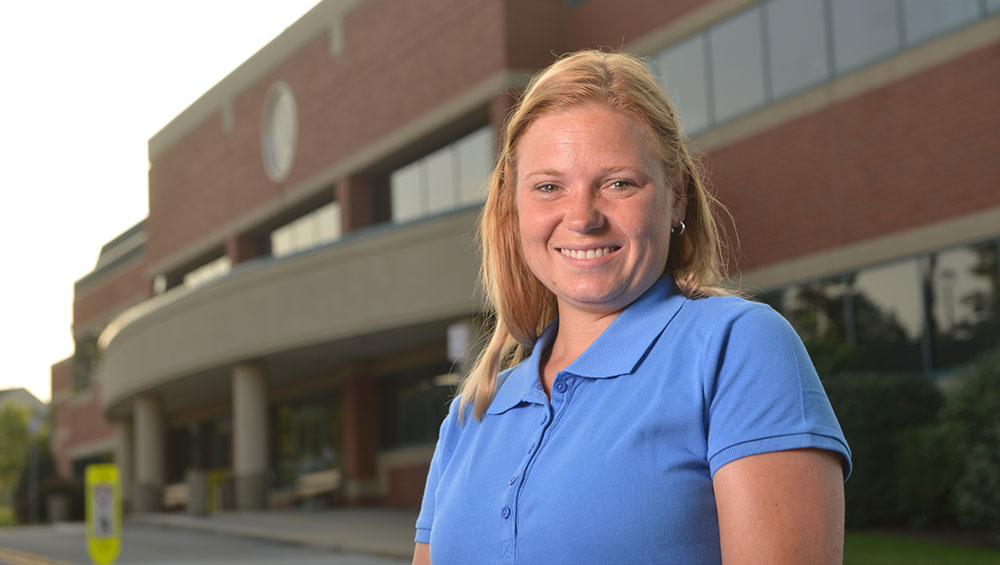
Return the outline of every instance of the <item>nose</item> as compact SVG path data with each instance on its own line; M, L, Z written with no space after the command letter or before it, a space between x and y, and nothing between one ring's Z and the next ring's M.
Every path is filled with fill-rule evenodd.
M605 217L599 208L595 195L589 191L577 191L574 195L565 200L566 206L563 222L566 227L573 231L584 233L601 228L605 222Z

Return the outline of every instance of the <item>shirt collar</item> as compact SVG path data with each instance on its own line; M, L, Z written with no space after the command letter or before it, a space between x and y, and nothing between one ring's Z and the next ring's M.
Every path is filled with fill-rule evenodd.
M622 312L596 340L576 359L563 372L586 378L609 378L633 373L650 348L683 305L684 299L670 276L664 276ZM539 369L542 354L548 350L557 333L558 320L554 320L543 332L536 343L529 358L498 378L498 391L488 410L487 414L500 414L522 402L545 403L549 402L540 384Z

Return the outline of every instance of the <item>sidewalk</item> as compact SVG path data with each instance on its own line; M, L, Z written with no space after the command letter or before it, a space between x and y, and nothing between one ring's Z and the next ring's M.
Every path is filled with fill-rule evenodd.
M253 538L274 542L294 544L323 549L404 558L412 557L417 510L384 508L344 508L336 509L288 511L220 512L203 518L182 513L160 513L134 514L126 519L125 528L131 523L198 530L208 532Z

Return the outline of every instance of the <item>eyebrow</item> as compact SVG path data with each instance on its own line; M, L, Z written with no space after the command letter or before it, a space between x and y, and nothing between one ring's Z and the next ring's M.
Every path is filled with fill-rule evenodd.
M652 176L641 169L631 166L625 165L608 167L602 170L601 174L605 176L612 176L618 174L628 174L637 176L643 179L648 179ZM556 169L547 168L532 171L524 175L522 179L528 179L539 176L544 177L561 177L565 173Z

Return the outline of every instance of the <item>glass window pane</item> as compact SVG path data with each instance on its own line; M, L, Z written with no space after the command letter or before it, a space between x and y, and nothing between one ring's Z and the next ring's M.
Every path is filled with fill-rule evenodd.
M859 67L887 55L900 47L898 14L895 0L839 0L830 3L833 17L835 68L838 73Z
M824 80L829 76L826 29L822 0L774 0L765 6L765 14L767 21L771 90L773 97L779 97Z
M939 253L931 259L930 280L931 295L930 314L934 346L933 357L935 369L953 367L970 361L978 354L1000 342L1000 274L998 270L998 251L996 243L983 246L962 248Z
M424 215L423 192L421 162L419 161L392 172L390 180L392 217L394 222L405 222Z
M427 214L433 214L455 208L457 203L456 168L453 148L448 146L429 155L425 158L427 207Z
M856 349L848 345L848 337L845 325L844 283L840 280L831 280L790 287L785 291L782 302L783 306L782 314L787 318L801 337L820 376L825 377L841 372L857 368L857 360Z
M300 218L291 223L295 250L298 251L314 246L317 240L317 231L314 218L307 215Z
M905 0L904 7L906 36L908 44L918 43L932 37L973 21L979 17L979 0Z
M293 249L292 233L290 228L286 225L271 232L271 255L275 257L280 257L291 253Z
M454 396L454 389L459 379L458 375L450 374L451 363L445 360L409 369L404 372L380 378L378 385L380 406L379 413L379 445L384 449L408 445L432 445L437 438L440 422L447 414L449 399Z
M917 260L913 259L861 271L853 278L850 316L853 320L858 344L862 350L864 370L895 372L906 371L920 372L924 366L921 352L923 336L923 304Z
M231 261L228 256L223 255L185 274L183 281L184 286L196 287L223 276L231 270Z
M715 116L718 121L723 121L764 103L765 95L761 32L760 10L755 8L734 17L718 25L709 32L711 59L713 96Z
M705 42L707 37L703 34L698 34L662 51L658 57L660 82L669 96L680 119L683 130L688 134L703 130L710 126L711 119L706 71Z
M332 202L315 211L318 228L318 243L323 243L338 239L341 234L341 228L340 207L338 202Z
M494 149L493 132L491 126L484 126L456 143L456 157L458 162L459 176L459 205L465 205L485 202L486 194L486 185L494 164Z

